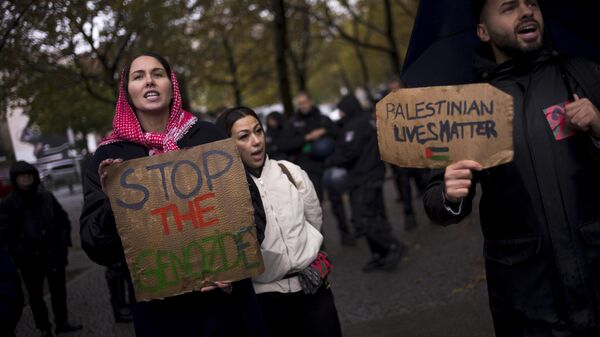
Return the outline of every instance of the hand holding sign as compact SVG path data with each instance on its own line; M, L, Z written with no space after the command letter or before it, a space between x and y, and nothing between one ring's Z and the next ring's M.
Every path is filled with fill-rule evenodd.
M575 94L575 101L568 103L565 108L565 113L567 121L574 127L582 131L590 132L593 137L600 138L600 112L588 98L580 98Z
M98 170L98 174L100 178L100 181L103 192L106 194L106 188L107 176L107 171L111 164L116 164L120 163L124 160L120 159L117 159L109 158L104 160L99 164Z
M444 195L447 201L454 203L458 203L463 198L467 196L472 183L473 175L472 170L481 171L483 166L477 162L469 160L463 160L452 164L447 167L446 168L444 176L445 188Z

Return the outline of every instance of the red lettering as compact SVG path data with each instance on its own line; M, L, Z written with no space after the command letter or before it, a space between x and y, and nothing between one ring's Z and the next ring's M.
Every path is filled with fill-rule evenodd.
M205 200L210 199L215 197L214 193L210 192L199 196L194 199L194 204L197 214L198 222L200 227L206 227L217 224L218 224L220 219L216 218L206 221L205 222L204 215L213 210L214 210L215 206L201 207L200 203Z
M163 228L163 232L166 236L170 234L169 221L169 215L172 214L176 227L179 232L183 231L183 221L189 221L193 224L194 228L204 227L208 227L219 223L219 218L214 218L207 221L204 216L216 208L213 206L202 207L201 202L215 197L214 193L210 192L199 196L188 202L188 208L187 213L180 213L176 204L169 204L169 205L157 208L151 211L151 215L160 215Z
M171 204L169 205L155 209L151 211L151 215L155 215L159 214L161 216L161 220L163 227L163 231L166 236L170 233L169 227L168 220L167 216L171 210L177 211L177 208L175 204Z
M194 224L194 228L198 228L198 222L195 211L194 210L194 204L192 201L188 201L188 213L179 214L179 211L176 207L174 211L174 216L177 228L180 232L183 230L183 226L182 222L185 221L190 221L191 219L193 226Z

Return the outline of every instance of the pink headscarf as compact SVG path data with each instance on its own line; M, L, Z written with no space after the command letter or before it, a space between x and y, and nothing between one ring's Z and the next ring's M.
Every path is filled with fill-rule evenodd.
M138 119L134 111L127 101L126 89L124 86L124 72L121 77L120 91L113 121L113 130L110 135L103 139L99 146L122 141L128 141L142 145L149 149L149 155L154 155L179 149L177 143L197 121L196 117L190 113L182 109L182 102L179 87L174 72L171 72L170 79L172 84L173 98L170 113L165 132L143 132Z

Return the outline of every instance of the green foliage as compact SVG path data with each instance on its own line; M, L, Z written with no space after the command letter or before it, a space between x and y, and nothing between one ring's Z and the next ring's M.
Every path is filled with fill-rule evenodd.
M5 18L0 26L0 107L3 112L7 103L22 105L33 120L46 132L62 132L68 127L81 132L104 132L109 128L118 91L120 71L132 56L142 51L151 50L166 56L185 85L193 111L205 111L239 103L255 106L277 103L279 99L273 37L273 19L270 0L173 0L165 1L143 0L79 0L41 1L11 0L0 3L0 8ZM317 101L336 101L342 87L374 86L386 80L391 71L390 58L387 52L391 47L385 35L385 8L382 1L359 0L355 1L287 0L288 36L287 55L293 95L304 85ZM400 65L406 49L418 0L391 0L395 40L398 46ZM368 79L360 68L359 55L364 58Z

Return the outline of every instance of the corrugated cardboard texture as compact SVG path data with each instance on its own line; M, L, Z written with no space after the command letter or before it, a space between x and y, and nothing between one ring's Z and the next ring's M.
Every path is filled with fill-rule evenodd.
M108 193L133 281L137 300L148 300L172 296L200 289L214 281L238 280L260 274L264 269L256 236L252 205L243 166L234 142L228 139L212 143L155 156L132 160L111 166L108 175Z
M383 160L402 167L429 168L440 168L464 159L475 160L487 168L513 161L513 97L487 84L469 84L467 85L401 89L391 93L377 103L377 128L379 147Z

